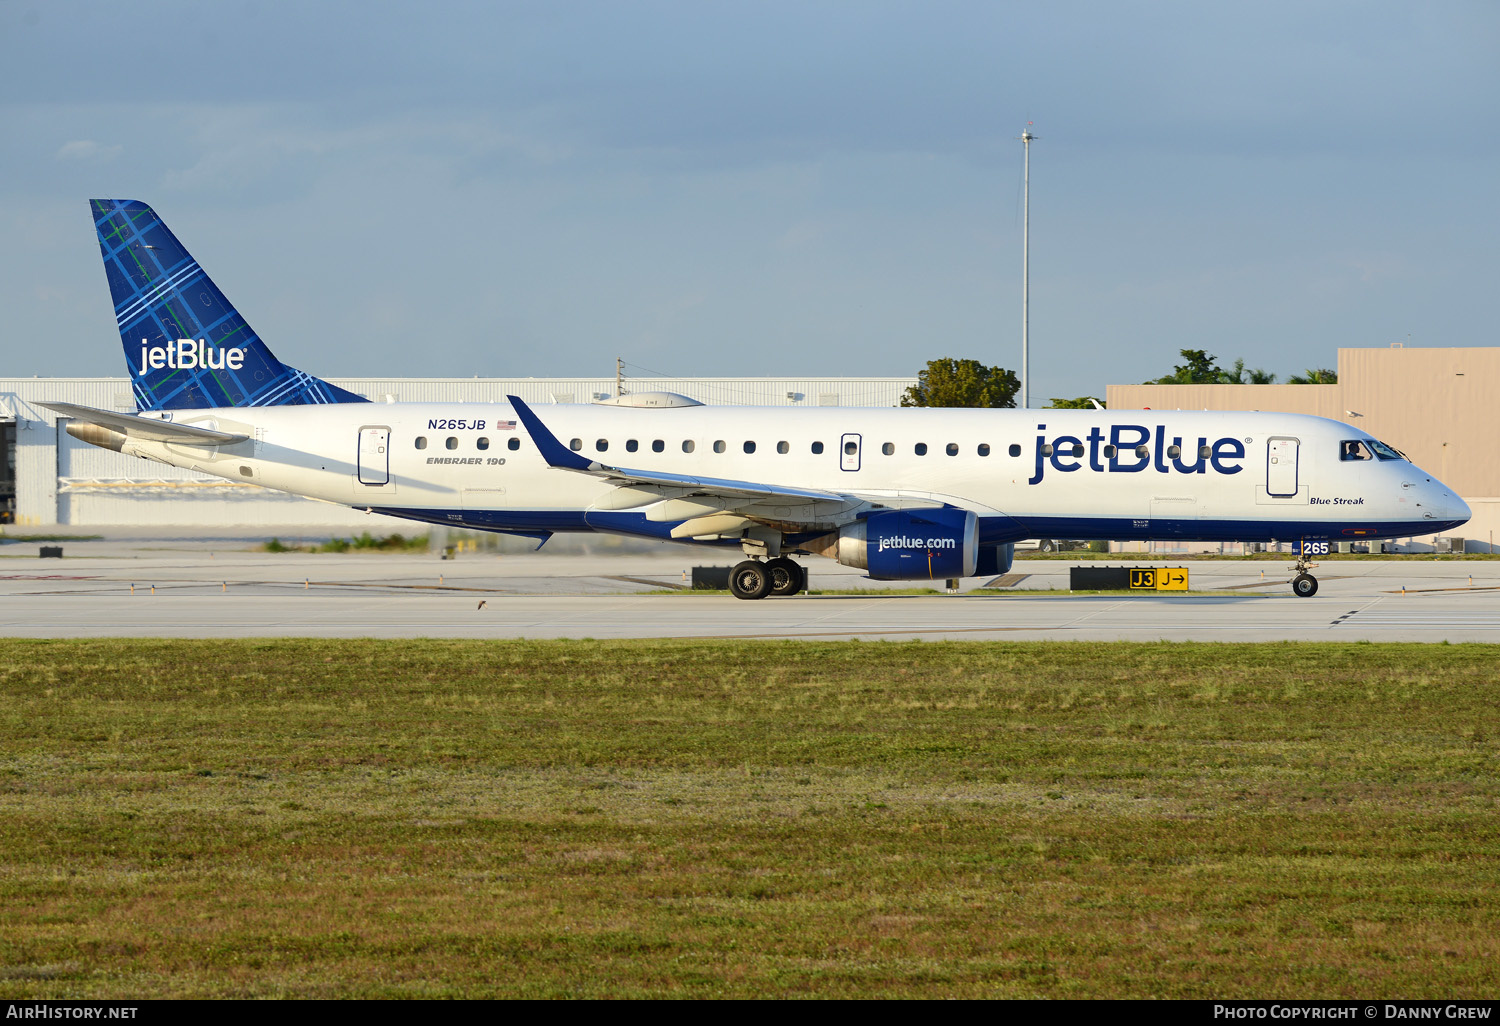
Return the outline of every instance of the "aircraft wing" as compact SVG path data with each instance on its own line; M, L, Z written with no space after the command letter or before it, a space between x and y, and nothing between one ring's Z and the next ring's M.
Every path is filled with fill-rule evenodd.
M152 441L196 445L224 445L246 440L248 435L214 430L65 403L39 403L39 405L80 422L97 425L132 438Z
M547 463L554 468L570 470L613 481L623 486L648 486L688 490L695 493L745 500L773 500L787 505L826 502L863 504L864 500L850 493L692 475L680 475L660 471L633 469L599 463L574 452L561 443L524 402L514 395L507 397Z

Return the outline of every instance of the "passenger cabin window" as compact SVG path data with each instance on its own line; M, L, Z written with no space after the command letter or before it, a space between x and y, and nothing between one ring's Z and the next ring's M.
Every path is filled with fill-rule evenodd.
M507 448L512 451L519 450L520 446L520 442L519 438L513 437L507 440Z
M788 441L779 441L777 444L777 452L780 454L785 454L789 453L790 447Z
M660 453L664 451L665 445L664 440L658 439L652 441L652 452Z
M682 442L682 451L685 453L692 453L695 449L695 442L691 440L686 440Z
M458 438L455 436L450 436L445 441L445 447L450 450L456 450L458 447Z
M426 436L418 436L415 440L415 448L419 450L426 449L428 444Z
M894 444L890 442L887 442L882 445L882 453L887 456L893 455L895 450Z
M1022 452L1022 447L1018 444L1011 444L1008 448L1009 455L1012 457L1019 457Z
M569 443L570 447L573 451L581 451L583 444L581 438L572 438Z
M713 451L716 453L723 453L726 449L726 443L722 440L716 440L713 444Z
M1211 446L1207 445L1201 445L1198 450L1198 456L1199 460L1207 460L1211 458L1212 452Z
M1360 440L1347 440L1341 443L1340 457L1341 461L1361 461L1373 459L1370 452Z
M926 443L919 442L915 444L914 449L915 456L925 456L928 448Z
M480 450L487 450L490 446L490 438L482 436L476 439L476 448Z
M986 457L990 455L991 449L989 443L980 443L977 448L977 454L982 457Z
M1041 448L1041 455L1045 457L1049 457L1053 455L1055 450L1053 444L1044 444Z
M1166 452L1166 457L1173 459L1178 459L1181 455L1181 445L1169 445Z
M950 442L947 445L945 450L947 455L951 457L953 456L957 456L959 452L959 444Z
M844 454L852 456L858 454L858 443L853 441L846 441L844 445Z
M1117 455L1117 447L1112 444L1106 444L1103 448L1103 456L1107 459L1114 459Z
M756 450L756 442L747 440L743 444L743 451L747 454L753 454Z
M609 444L607 440L603 439L598 439L596 442L596 451L603 452L607 451Z
M1073 457L1080 458L1084 456L1085 451L1084 447L1081 443L1077 443L1071 447L1071 453Z
M1150 451L1148 446L1144 445L1140 445L1135 448L1135 453L1138 458L1145 458L1149 457Z
M824 444L820 441L814 441L811 445L811 452L814 454L822 454L824 451Z
M627 452L636 452L639 448L639 442L635 439L628 439L625 446Z

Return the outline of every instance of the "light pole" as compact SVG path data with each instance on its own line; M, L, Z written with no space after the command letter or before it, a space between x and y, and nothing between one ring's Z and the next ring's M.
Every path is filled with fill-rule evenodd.
M1023 309L1020 408L1029 408L1029 147L1034 137L1030 131L1028 126L1020 138L1023 143L1024 156L1023 247Z

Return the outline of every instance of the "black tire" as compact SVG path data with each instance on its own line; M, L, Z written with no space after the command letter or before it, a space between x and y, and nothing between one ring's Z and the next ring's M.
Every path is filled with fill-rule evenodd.
M1294 594L1299 597L1311 597L1317 593L1318 583L1315 577L1307 573L1302 573L1293 578L1292 585Z
M778 557L767 561L764 565L772 577L771 595L778 597L789 597L797 594L802 590L804 579L804 572L802 567L792 559L785 557Z
M746 560L736 565L731 571L729 584L731 592L736 598L749 600L760 599L770 594L773 584L773 577L766 564L753 560Z
M1056 546L1052 539L1041 539L1038 544L1038 551L1043 552L1053 552Z

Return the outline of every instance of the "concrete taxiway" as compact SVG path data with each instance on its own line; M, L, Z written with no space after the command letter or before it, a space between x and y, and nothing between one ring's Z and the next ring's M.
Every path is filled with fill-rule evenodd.
M0 637L180 637L689 638L1169 640L1226 641L1333 640L1500 641L1500 561L1329 561L1317 569L1321 590L1310 600L1291 597L1282 561L1187 561L1194 590L1221 592L1213 595L1072 596L1037 593L1067 587L1068 561L1018 560L1001 593L974 593L984 581L966 581L960 595L904 596L882 594L890 588L825 560L808 560L812 589L859 589L856 595L809 595L744 603L729 597L649 593L681 587L691 565L733 561L675 546L639 555L468 555L449 561L430 555L269 553L253 551L244 539L144 539L125 542L67 540L64 559L37 558L37 544L17 542L0 546Z

